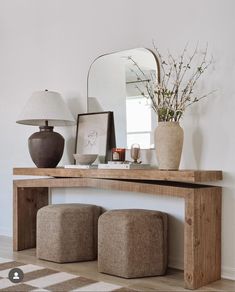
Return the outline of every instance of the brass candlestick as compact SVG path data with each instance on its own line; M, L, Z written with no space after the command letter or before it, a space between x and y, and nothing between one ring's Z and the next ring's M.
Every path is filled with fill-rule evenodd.
M133 163L139 163L138 160L140 157L140 145L136 143L131 145L131 150L130 154L132 159L133 159Z

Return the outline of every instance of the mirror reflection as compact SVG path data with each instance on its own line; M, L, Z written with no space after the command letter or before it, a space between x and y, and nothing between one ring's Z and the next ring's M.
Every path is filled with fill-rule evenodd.
M88 77L88 112L113 111L114 117L117 147L130 148L133 143L138 143L142 149L154 148L153 130L156 126L157 120L156 115L152 109L148 98L146 98L147 94L146 89L146 83L150 82L160 77L157 68L156 56L149 50L142 47L137 49L123 51L102 56L96 59L91 66Z

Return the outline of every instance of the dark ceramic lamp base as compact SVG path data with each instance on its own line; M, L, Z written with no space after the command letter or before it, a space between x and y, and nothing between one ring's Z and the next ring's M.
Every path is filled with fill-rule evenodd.
M29 151L32 159L35 164L38 168L53 168L57 166L62 157L64 148L64 138L58 133L53 131L53 126L40 126L40 131L35 133L30 136L28 141Z

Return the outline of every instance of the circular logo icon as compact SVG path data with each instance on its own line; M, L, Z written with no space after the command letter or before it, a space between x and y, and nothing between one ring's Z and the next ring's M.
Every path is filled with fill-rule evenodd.
M8 276L9 280L14 283L18 283L22 281L24 277L24 274L22 270L18 268L14 268L10 270Z

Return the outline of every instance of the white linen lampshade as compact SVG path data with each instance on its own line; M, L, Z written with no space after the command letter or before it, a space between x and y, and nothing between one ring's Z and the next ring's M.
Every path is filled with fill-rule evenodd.
M46 91L40 91L34 92L26 104L17 121L16 122L20 124L32 125L37 126L41 126L45 125L45 121L48 121L48 126L65 126L74 125L75 121L72 115L67 106L63 100L61 95L57 92L45 90Z
M40 131L33 134L29 137L28 144L31 157L36 166L42 168L49 168L56 167L62 157L64 148L64 138L60 134L53 131L53 126L65 126L74 125L75 121L67 106L59 93L52 91L44 90L46 91L40 91L34 92L26 104L19 118L16 122L20 124L39 126Z

